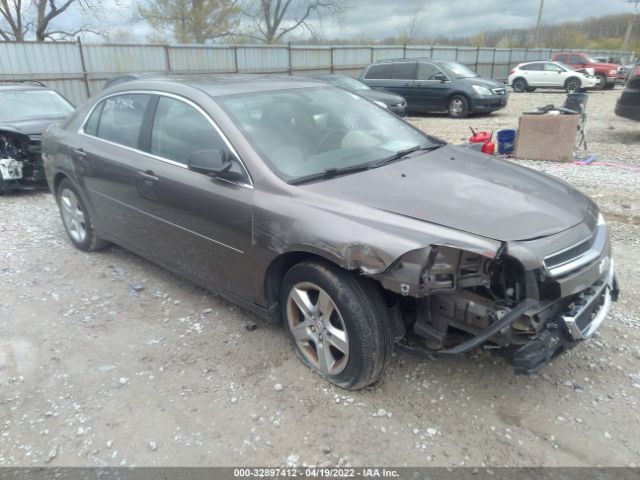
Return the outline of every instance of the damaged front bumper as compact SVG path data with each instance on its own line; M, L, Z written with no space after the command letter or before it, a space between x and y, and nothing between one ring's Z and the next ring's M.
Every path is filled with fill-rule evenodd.
M574 347L581 341L590 338L595 333L609 313L613 301L617 300L619 291L612 262L607 276L576 296L570 306L547 324L546 328L534 339L522 346L510 349L507 357L514 367L516 373L526 374L535 372L561 353Z

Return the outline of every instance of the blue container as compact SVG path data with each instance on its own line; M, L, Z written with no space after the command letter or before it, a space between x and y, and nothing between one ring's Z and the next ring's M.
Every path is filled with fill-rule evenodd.
M505 129L497 132L498 147L498 154L505 154L512 153L514 149L514 145L516 136L516 131L511 129Z

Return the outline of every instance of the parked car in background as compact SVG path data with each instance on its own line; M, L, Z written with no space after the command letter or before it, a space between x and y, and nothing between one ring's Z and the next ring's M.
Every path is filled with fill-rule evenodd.
M359 79L372 88L377 90L394 93L406 99L408 112L447 112L451 118L462 118L474 113L490 113L505 107L508 101L508 94L504 85L494 80L482 77L466 66L456 62L427 59L400 59L380 61L365 67Z
M364 83L352 77L346 75L332 74L314 76L315 78L346 89L351 91L372 101L382 107L388 109L399 116L405 116L407 112L407 104L404 98L396 94L388 93L373 89Z
M561 52L552 54L552 60L563 63L577 69L584 68L592 68L596 77L599 82L595 89L612 89L615 85L624 84L625 74L619 71L621 65L607 62L599 62L595 59L584 53L566 52Z
M605 318L617 293L608 229L594 201L555 177L438 140L352 92L310 79L235 77L193 84L185 81L143 80L125 82L100 93L63 125L47 129L43 142L46 174L71 243L88 252L115 242L225 296L286 328L301 360L322 377L343 388L360 389L379 379L390 361L394 344L427 354L452 355L470 351L481 345L503 351L519 373L533 372L592 335ZM219 348L214 342L202 348Z
M528 62L519 64L510 71L507 82L512 87L515 92L531 92L538 88L548 88L563 89L568 93L573 93L584 89L596 87L599 81L593 74L589 74L558 62L544 61L537 61L535 62Z
M40 150L40 142L43 131L53 123L61 121L74 111L73 105L60 94L38 82L17 82L0 84L0 195L17 187L26 188L39 184L46 185Z
M622 117L638 121L640 121L640 66L635 69L633 74L629 79L621 95L618 99L616 104L615 111L616 115Z

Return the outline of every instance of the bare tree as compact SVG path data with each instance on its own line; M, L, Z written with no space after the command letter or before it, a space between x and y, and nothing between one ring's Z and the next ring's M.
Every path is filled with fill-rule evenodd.
M145 6L138 6L138 14L151 25L157 31L162 34L167 32L180 43L204 43L208 41L234 34L239 22L240 7L239 0L152 0Z
M245 7L244 12L250 23L252 31L246 34L248 37L268 43L277 43L286 35L300 28L305 28L309 33L314 33L313 22L320 22L327 17L341 13L343 9L341 0L259 0L249 2Z
M401 27L400 37L401 43L411 43L417 40L419 34L422 26L422 11L417 9L412 12L404 23Z
M24 19L26 9L23 5L22 0L0 0L0 18L3 22L0 22L0 37L5 41L16 41L20 42L24 41L29 29Z
M27 4L22 0L0 0L0 38L6 41L14 41L21 42L26 40L29 34L34 33L36 41L44 41L48 39L56 39L73 37L80 33L94 30L84 25L72 31L59 29L55 29L53 22L75 5L86 11L97 6L91 0L33 0Z

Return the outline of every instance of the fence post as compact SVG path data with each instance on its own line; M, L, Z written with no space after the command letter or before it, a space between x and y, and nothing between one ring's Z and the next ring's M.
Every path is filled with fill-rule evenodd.
M234 70L237 75L239 72L238 53L238 46L236 45L233 46L234 60Z
M459 55L459 47L457 44L456 47L455 61L458 61Z
M496 54L496 49L494 46L493 50L493 54L491 68L491 77L493 80L495 72Z
M407 57L407 45L405 42L403 45L403 59L406 59Z
M168 73L172 71L170 59L169 49L169 45L165 44L164 46L163 44L165 56L166 70L167 74Z
M334 59L334 48L332 45L330 48L330 70L332 74L333 74L335 70Z
M288 47L288 72L291 77L292 74L292 57L291 46L291 42L288 42L287 49Z
M476 55L475 70L477 73L479 65L479 60L480 46L479 45L477 46Z
M82 44L80 37L77 37L77 42L80 56L82 71L85 87L87 98L91 97L91 93L89 81L84 55Z
M370 63L374 63L374 46L370 47Z

